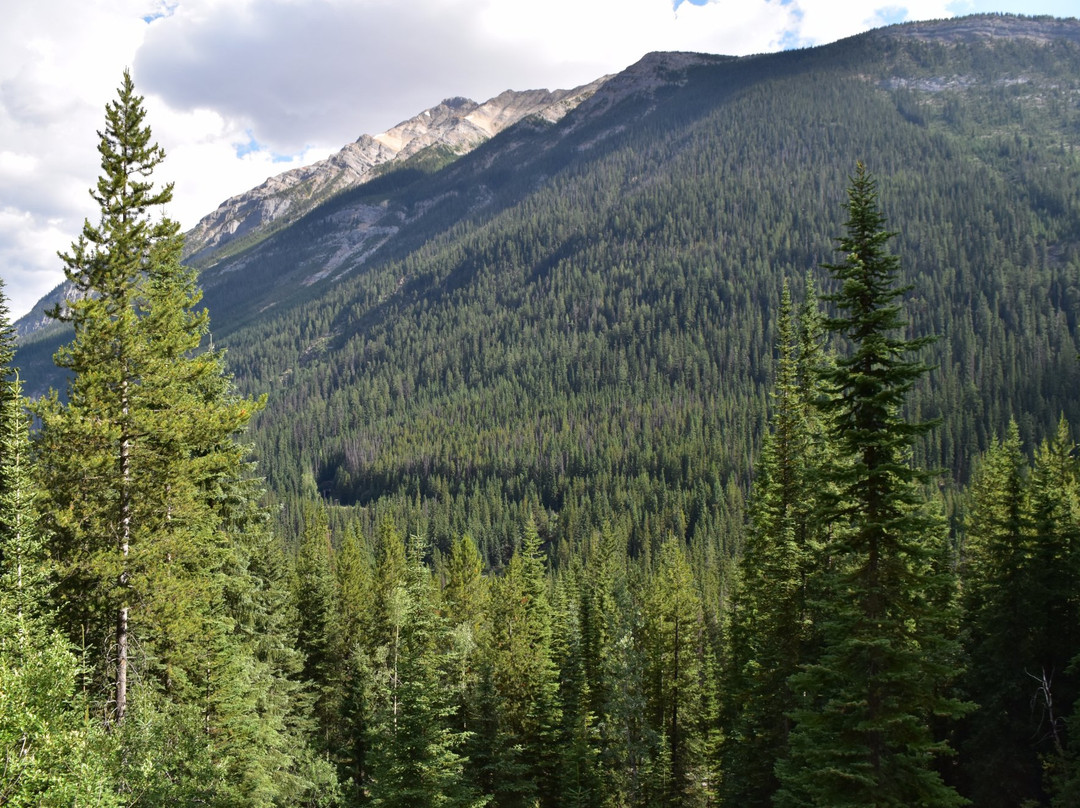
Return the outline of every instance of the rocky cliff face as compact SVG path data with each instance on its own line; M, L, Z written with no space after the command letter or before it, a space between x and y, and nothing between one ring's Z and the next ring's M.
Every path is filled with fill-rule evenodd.
M528 117L537 117L554 123L595 93L605 81L606 77L572 90L507 91L481 104L464 98L448 99L383 133L374 136L364 135L326 160L270 178L261 185L226 201L197 224L186 236L188 260L198 261L242 237L259 233L297 219L331 196L368 181L385 165L406 160L431 147L440 147L458 155L464 154L508 127Z
M1080 26L1075 19L1057 19L1048 16L1031 17L1009 14L987 14L946 20L913 22L882 29L874 33L879 36L908 37L951 44L970 43L996 39L1028 40L1041 45L1064 40L1080 43Z

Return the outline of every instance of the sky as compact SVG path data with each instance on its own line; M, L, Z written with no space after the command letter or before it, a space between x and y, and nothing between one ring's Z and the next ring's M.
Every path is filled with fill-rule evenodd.
M13 320L64 279L57 251L68 249L88 217L95 224L99 216L88 192L100 173L96 131L103 126L105 104L113 99L125 68L130 69L155 137L168 154L153 179L175 182L174 200L165 212L188 229L227 198L257 186L270 176L325 158L362 134L378 134L448 97L465 96L481 102L507 89L571 88L621 70L652 50L679 50L739 55L823 44L885 24L993 11L1066 17L1080 15L1079 0L477 0L16 0L6 4L0 36L0 272Z

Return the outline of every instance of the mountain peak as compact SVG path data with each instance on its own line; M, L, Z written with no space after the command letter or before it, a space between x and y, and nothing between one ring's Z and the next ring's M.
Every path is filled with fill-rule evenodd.
M373 177L375 169L388 163L402 162L430 147L442 147L457 155L464 154L525 117L536 116L551 122L556 121L591 96L606 78L569 90L549 90L506 91L482 104L461 96L449 98L380 134L361 136L328 159L269 178L258 187L229 199L200 221L186 236L188 260L201 260L239 238L258 235L273 226L297 219L331 196L364 183Z

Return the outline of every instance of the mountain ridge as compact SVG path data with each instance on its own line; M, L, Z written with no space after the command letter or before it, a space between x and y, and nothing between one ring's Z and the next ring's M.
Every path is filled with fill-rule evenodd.
M355 187L373 178L378 170L406 161L427 149L442 148L460 156L527 116L536 116L551 122L557 121L597 90L608 77L568 90L508 90L482 103L461 97L449 98L377 135L364 134L327 159L271 177L259 186L230 198L200 220L186 235L186 260L195 262L243 236L253 234L282 220L294 221L333 195Z

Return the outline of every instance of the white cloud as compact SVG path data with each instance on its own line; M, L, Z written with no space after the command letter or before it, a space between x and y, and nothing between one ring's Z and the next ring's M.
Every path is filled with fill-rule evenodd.
M677 13L669 0L548 0L544 4L511 0L415 0L405 3L382 0L254 0L225 4L204 0L182 3L171 17L152 24L135 66L141 85L180 110L209 105L254 131L256 138L278 151L292 153L310 145L341 145L361 134L380 132L447 96L464 94L481 100L507 89L573 86L624 67L651 50L698 50L742 53L776 49L793 18L791 8L776 0L752 0L681 6Z
M57 250L65 248L71 239L71 234L61 227L60 222L36 219L31 213L9 207L0 209L0 265L4 270L2 275L12 317L20 316L30 310L31 306L63 279L60 259L56 255Z
M874 27L900 20L938 19L952 16L949 0L897 0L868 3L863 0L796 0L793 4L801 14L799 29L801 39L807 44L819 44L850 36Z
M97 171L94 132L101 124L103 106L115 89L125 65L132 62L146 27L139 16L156 3L137 0L38 0L32 3L13 3L6 5L0 35L0 142L5 153L0 158L0 263L13 315L19 315L63 278L55 251L66 248L93 207L87 191Z
M710 0L701 5L671 0L257 0L36 0L7 4L0 39L0 268L16 317L62 278L55 252L67 248L85 217L97 215L87 193L98 172L95 132L126 66L131 66L138 91L145 94L149 123L169 155L157 178L176 181L175 200L168 212L188 227L226 198L289 168L321 158L363 133L376 134L449 96L466 95L481 101L506 89L571 87L624 68L651 50L685 50L741 54L830 41L891 20L950 16L946 0ZM1000 0L1018 7L1021 0Z

